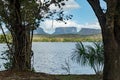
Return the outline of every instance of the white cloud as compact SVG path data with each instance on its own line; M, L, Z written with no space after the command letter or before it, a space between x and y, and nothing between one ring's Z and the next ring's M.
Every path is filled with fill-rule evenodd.
M100 26L98 22L92 23L81 24L77 23L74 21L70 20L66 21L68 23L66 24L63 22L59 22L54 20L52 25L52 20L46 20L45 22L41 24L41 26L45 31L45 32L49 33L53 33L55 30L55 28L60 27L76 27L78 32L81 28L91 28L100 29Z
M66 3L65 8L70 9L80 8L80 5L74 0L69 0L64 2Z
M91 28L100 29L100 26L98 22L94 22L96 23L86 23L84 26L84 28Z
M63 6L63 10L66 10L64 11L68 10L67 11L73 9L80 8L80 5L78 3L77 4L75 0L70 0L66 1L67 0L64 1L65 5ZM53 3L50 7L51 10L59 10L58 6L57 8Z
M63 22L59 22L54 20L52 25L52 20L44 20L46 21L42 23L41 26L44 30L45 32L52 33L55 31L55 28L60 27L76 27L78 32L81 28L100 28L99 23L98 22L91 24L92 23L81 24L77 23L74 21L70 20L66 21L68 23L66 24ZM63 10L66 11L66 15L68 11L68 10L80 8L80 5L74 0L70 0L66 1L67 0L63 1L65 2L65 6L63 6ZM50 7L51 10L58 10L59 12L59 8L57 7L56 7L53 3Z

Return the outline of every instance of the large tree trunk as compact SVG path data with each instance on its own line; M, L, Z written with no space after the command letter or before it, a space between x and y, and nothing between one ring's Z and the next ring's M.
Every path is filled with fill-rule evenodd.
M12 33L13 43L12 54L13 52L13 59L12 70L22 71L26 70L28 70L26 71L31 70L31 47L30 34L30 30L26 28L28 27L24 25L23 26L23 22L21 16L20 0L14 0L10 2L11 6L11 9L12 7L11 12L11 16L14 16L12 25L11 26L11 27L13 31L14 32L10 32Z
M89 3L93 9L97 17L101 27L103 39L104 49L104 59L105 57L104 65L103 80L120 80L120 75L119 77L120 72L120 68L119 70L120 66L120 0L106 0L107 4L107 10L106 14L103 12L100 6L100 4L99 0L88 0Z
M24 26L22 30L22 27L18 27L21 28L21 31L17 29L15 32L15 34L13 40L13 47L14 45L13 49L14 53L13 54L13 64L12 69L15 70L20 71L27 70L31 70L31 48L30 44L31 46L30 40L30 36L28 35L30 35L28 31L25 31Z
M119 67L120 69L120 1L118 0L112 0L114 1L108 0L107 3L108 7L106 17L106 28L108 28L103 30L105 30L103 34L104 38L105 55L105 60L104 75L104 80L120 80L120 75L119 77L120 71Z
M119 53L120 51L119 46L115 39L114 33L114 29L113 28L109 29L111 28L108 29L104 31L106 32L103 32L103 36L104 50L104 56L105 58L104 63L104 67L103 80L120 80L120 77L118 73L120 73L119 67L120 67L119 59L118 59L120 55Z

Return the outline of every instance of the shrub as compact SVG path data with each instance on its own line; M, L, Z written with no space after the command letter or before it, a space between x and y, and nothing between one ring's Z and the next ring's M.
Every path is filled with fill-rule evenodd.
M88 65L92 68L93 68L96 74L100 74L102 72L104 64L104 53L103 55L104 51L103 48L103 44L99 42L93 42L93 45L84 46L82 42L78 42L76 45L76 48L73 55L72 56L72 60L73 60L80 64L84 66Z

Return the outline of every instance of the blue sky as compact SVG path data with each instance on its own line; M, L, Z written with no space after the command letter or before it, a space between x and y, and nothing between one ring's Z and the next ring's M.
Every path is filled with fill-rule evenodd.
M85 24L86 22L93 23L97 21L97 19L95 15L94 14L93 10L92 9L86 0L76 0L77 4L78 3L80 7L76 9L70 11L70 13L74 15L73 17L73 21L74 20L79 23L81 24Z
M49 33L53 33L54 32L56 27L77 27L78 32L81 28L95 28L99 29L98 28L100 29L100 27L97 19L91 7L87 1L88 0L68 0L68 3L67 1L66 6L64 10L67 14L72 14L73 16L74 17L70 20L67 21L66 20L67 24L61 23L63 22L57 23L59 22L54 21L53 27L51 27L52 23L52 21L50 20L46 20L42 26L41 26L45 31ZM106 8L105 2L102 1L104 0L100 0L101 2L101 4L102 8ZM52 7L53 9L53 6Z
M43 28L45 32L49 33L53 33L55 30L55 28L60 27L76 27L78 31L82 28L95 28L99 29L98 28L100 29L100 27L97 19L91 7L88 3L87 0L70 0L66 1L66 6L65 4L64 10L66 14L72 14L73 16L74 17L70 20L66 21L68 23L66 24L62 23L64 22L58 22L54 20L53 27L52 26L52 20L47 20L43 23L42 23L40 27L41 27ZM101 4L102 8L106 8L105 2L102 1L104 0L100 0L101 2ZM53 6L52 4L51 9L57 9L59 8L55 8L54 4Z
M97 19L91 7L87 1L88 0L73 0L76 1L79 5L81 7L70 11L70 13L72 13L74 15L73 20L74 20L79 23L81 24L85 24L86 22L91 23L97 22ZM104 0L100 0L101 2L101 4L102 8L106 8L105 4L106 3L102 1Z

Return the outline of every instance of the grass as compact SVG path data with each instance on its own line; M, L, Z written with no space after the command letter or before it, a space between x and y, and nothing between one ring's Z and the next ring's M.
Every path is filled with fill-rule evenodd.
M10 71L0 71L0 80L101 80L99 79L98 78L96 75L54 75L42 73L34 72L20 72L12 71L8 70Z
M95 35L83 36L75 34L64 34L62 35L34 35L33 38L33 42L81 42L79 41L86 42L96 42L94 41L98 42L96 41L102 41L102 39L101 34ZM5 43L5 37L2 35L0 35L0 43ZM8 42L11 42L12 40L11 36L10 35L6 35L7 37Z
M0 43L4 43L6 40L4 36L5 35L0 34ZM6 34L6 37L9 43L10 42L12 41L11 37L12 36L8 34L7 36Z
M56 75L56 78L60 80L101 80L99 79L94 75Z
M95 35L86 36L82 36L74 34L69 35L65 34L67 35L34 35L33 40L33 42L80 42L81 41L86 42L84 41L91 42L98 41L102 41L102 39L101 34Z

